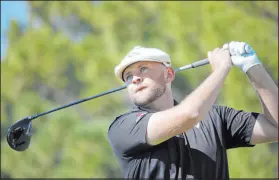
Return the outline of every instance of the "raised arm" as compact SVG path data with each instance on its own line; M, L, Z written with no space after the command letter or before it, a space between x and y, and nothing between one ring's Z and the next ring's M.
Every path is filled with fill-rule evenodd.
M278 142L278 88L277 86L267 72L257 56L254 50L247 44L243 42L231 42L229 45L232 56L232 60L235 65L241 68L242 71L247 74L247 75L259 97L259 100L261 103L263 111L258 117L255 124L253 131L251 140L250 144L256 144L272 142ZM248 50L248 52L244 54L243 50Z
M208 54L208 58L210 62L212 68L212 72L207 79L178 105L169 109L155 113L151 116L148 123L147 132L147 140L149 144L154 145L158 144L189 129L193 128L193 126L203 119L213 105L228 74L232 65L230 55L228 50L216 48L212 53L210 51Z

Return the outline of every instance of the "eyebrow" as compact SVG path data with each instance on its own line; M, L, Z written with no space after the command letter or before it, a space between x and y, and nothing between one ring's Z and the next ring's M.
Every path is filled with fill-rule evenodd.
M149 63L144 63L139 65L135 68L141 68L143 66L147 66L148 64ZM124 78L132 73L129 71L123 74L123 76Z

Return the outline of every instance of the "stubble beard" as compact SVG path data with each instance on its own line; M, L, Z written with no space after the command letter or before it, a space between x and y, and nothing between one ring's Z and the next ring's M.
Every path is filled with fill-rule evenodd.
M155 101L161 97L165 92L166 90L166 86L162 87L156 87L151 89L147 91L145 95L144 93L144 97L137 98L133 98L133 103L137 106L145 107L149 105L151 103ZM146 90L145 88L144 90Z

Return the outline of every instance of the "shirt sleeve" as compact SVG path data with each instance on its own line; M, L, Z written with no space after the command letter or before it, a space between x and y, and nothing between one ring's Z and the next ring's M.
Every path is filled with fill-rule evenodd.
M229 107L223 106L215 106L218 110L220 114L222 123L223 125L223 133L226 144L226 149L230 149L240 147L253 147L256 145L250 144L250 143L255 123L259 113L251 112L246 112L242 110L237 110Z
M152 146L148 144L146 139L147 127L149 119L152 114L152 113L145 112L141 111L142 112L133 112L116 118L114 122L110 125L108 132L108 138L111 145L114 150L115 151L119 154L123 156L128 156L151 147Z

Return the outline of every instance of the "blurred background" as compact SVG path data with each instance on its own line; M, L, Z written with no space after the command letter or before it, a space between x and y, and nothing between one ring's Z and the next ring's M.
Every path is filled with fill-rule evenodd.
M1 177L22 178L36 178L40 177L53 178L105 178L122 177L120 170L107 138L107 129L116 116L129 110L131 104L125 90L90 101L41 117L33 122L33 136L29 149L23 152L16 152L9 147L6 141L6 134L9 127L16 121L22 118L52 109L65 104L103 92L123 85L114 75L114 68L133 46L137 45L160 48L170 54L174 67L179 67L207 57L207 52L230 41L244 41L250 44L256 51L259 57L274 80L278 85L278 1L261 1L186 2L154 2L150 1L142 2L75 1L70 2L18 1L1 1ZM269 144L258 145L253 148L241 148L228 151L230 175L233 178L271 178L278 177L278 142ZM216 103L250 111L261 111L261 106L255 92L249 82L248 78L237 68L233 68L228 77ZM210 66L205 66L179 73L173 84L174 95L176 100L180 101L203 81L211 71Z

